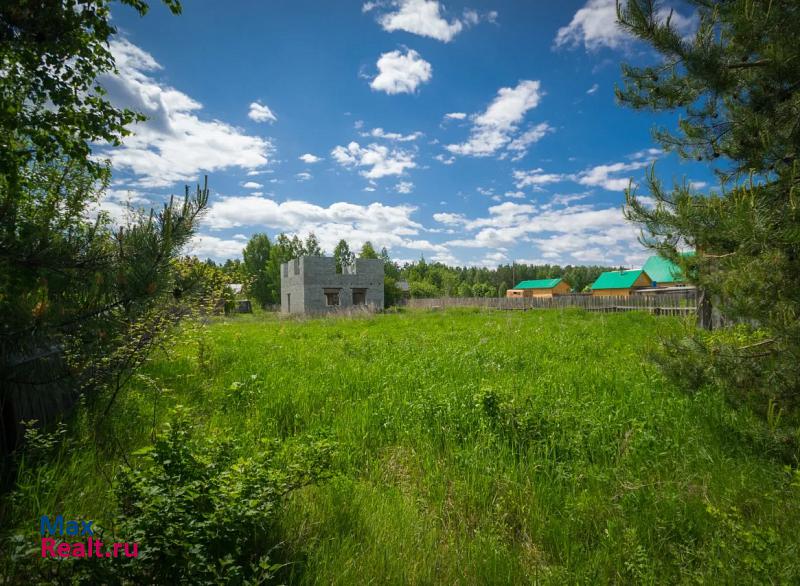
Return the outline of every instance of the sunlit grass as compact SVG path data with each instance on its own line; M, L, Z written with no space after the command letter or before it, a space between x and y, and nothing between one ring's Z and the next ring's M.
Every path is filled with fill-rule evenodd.
M156 356L123 398L103 432L131 452L147 444L177 403L192 409L197 434L237 438L258 450L260 438L322 433L339 444L332 481L296 492L279 519L285 557L295 560L281 575L285 581L309 583L472 583L569 582L790 581L798 578L798 475L782 463L765 458L758 442L770 441L757 419L731 410L716 393L707 389L690 396L671 387L644 357L661 336L681 328L679 321L637 313L601 315L575 311L487 312L461 311L387 315L350 319L282 320L266 314L219 320L200 333L188 331L168 353ZM86 438L87 448L62 454L52 463L23 474L11 524L34 528L37 514L67 511L101 520L114 508L108 499L109 450L94 448Z

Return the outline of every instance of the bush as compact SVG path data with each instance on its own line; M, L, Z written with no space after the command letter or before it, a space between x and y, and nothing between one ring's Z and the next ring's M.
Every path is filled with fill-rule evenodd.
M799 456L800 420L800 381L795 358L790 351L763 331L744 324L712 331L695 330L666 340L653 357L667 377L677 386L692 394L704 389L716 389L722 393L729 404L738 409L744 409L759 415L762 431L759 435L769 436L770 442L780 446L776 453L781 459L792 461Z
M188 421L179 414L153 445L134 454L144 460L143 465L127 468L118 477L114 491L119 506L113 538L103 529L94 531L103 542L120 541L138 544L138 558L64 560L73 566L67 571L75 581L94 583L159 583L176 584L261 583L273 577L286 560L277 561L272 558L280 542L274 521L283 500L289 493L328 477L334 445L320 437L291 441L264 440L258 450L242 446L234 440L193 439ZM51 563L39 566L38 582L64 574L65 566ZM27 559L36 559L25 551Z

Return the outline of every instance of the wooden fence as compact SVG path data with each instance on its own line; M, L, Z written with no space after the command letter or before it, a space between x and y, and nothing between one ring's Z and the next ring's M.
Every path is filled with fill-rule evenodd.
M652 295L635 294L630 296L596 296L579 294L558 296L550 298L458 298L409 299L406 307L426 309L442 309L456 307L475 307L488 309L517 310L580 308L589 311L604 312L645 311L658 315L694 315L697 310L697 299L695 290L688 290L684 292Z

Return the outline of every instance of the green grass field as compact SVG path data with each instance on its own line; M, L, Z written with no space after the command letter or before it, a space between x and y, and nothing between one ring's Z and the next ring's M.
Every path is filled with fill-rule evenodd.
M710 388L690 396L670 386L645 357L662 336L683 327L677 320L636 313L601 315L577 311L483 312L467 310L294 321L262 315L221 319L200 332L189 331L171 352L158 354L122 398L108 427L128 453L150 444L154 427L159 429L177 404L189 409L198 434L238 438L257 451L263 438L320 434L337 442L332 479L294 492L280 513L281 558L293 561L279 576L288 583L658 583L788 583L800 581L800 475L773 456L774 433L756 418L732 409ZM20 487L5 511L6 523L32 534L39 514L58 511L99 520L111 515L113 505L106 476L114 473L109 451L88 445L20 473ZM70 434L89 434L81 417L74 420Z

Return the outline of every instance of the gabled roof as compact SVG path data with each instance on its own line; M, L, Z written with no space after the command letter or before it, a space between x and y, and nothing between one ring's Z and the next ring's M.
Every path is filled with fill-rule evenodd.
M560 278L555 278L551 279L527 280L519 282L514 289L551 289L558 285L563 280Z
M637 279L643 274L650 275L643 270L639 269L638 270L610 271L602 273L592 285L590 289L626 289L631 288Z
M648 258L642 269L657 283L663 283L684 282L684 277L680 268L669 260L657 255L654 255Z

